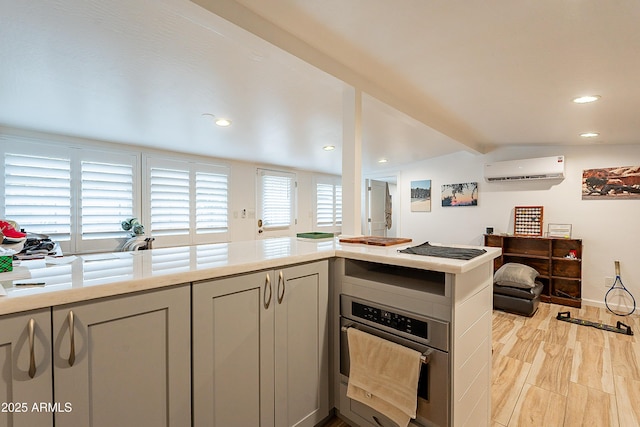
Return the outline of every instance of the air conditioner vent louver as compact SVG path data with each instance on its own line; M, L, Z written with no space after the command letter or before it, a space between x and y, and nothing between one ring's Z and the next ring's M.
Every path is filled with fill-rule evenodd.
M551 157L505 161L485 164L484 169L484 175L486 180L490 182L496 182L505 181L507 182L529 180L562 179L565 177L564 156L555 156Z

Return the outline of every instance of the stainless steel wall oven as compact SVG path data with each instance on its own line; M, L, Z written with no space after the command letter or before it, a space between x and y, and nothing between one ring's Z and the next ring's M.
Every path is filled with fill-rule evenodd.
M450 393L449 322L433 318L426 315L405 310L401 307L393 307L348 295L342 294L340 298L340 391L341 411L349 418L367 425L379 427L395 427L395 423L383 415L361 403L346 397L346 385L348 381L350 367L347 334L347 329L353 327L365 332L413 349L423 354L423 362L419 381L417 418L411 422L411 426L448 426L450 421Z

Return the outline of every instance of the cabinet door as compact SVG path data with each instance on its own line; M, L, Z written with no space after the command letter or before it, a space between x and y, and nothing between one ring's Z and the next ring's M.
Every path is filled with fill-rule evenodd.
M328 262L321 262L296 266L276 271L275 351L276 426L314 426L328 415L328 381L329 377L328 360Z
M55 413L56 427L90 426L95 427L153 427L164 426L183 427L191 424L190 380L190 293L188 284L168 289L74 304L54 308L53 313L55 397L57 401L68 402L72 405L71 411Z
M52 391L51 348L51 313L49 308L16 315L8 315L0 318L0 394L0 426L27 427L53 426L52 406L53 402Z
M272 427L274 422L273 363L273 314L276 301L272 272L262 272L230 278L197 283L193 285L193 382L194 426L199 427Z

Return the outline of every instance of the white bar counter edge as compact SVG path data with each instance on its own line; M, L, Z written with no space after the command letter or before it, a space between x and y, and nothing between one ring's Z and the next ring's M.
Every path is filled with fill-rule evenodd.
M500 255L500 248L460 245L442 245L453 247L486 249L486 253L468 261L400 253L397 251L416 243L383 247L358 244L344 244L339 242L338 238L314 241L287 237L270 239L182 247L164 248L141 251L83 255L69 258L71 262L65 264L63 259L54 259L55 263L48 263L44 260L22 261L12 272L0 273L0 281L7 295L0 296L0 315L22 312L35 309L136 292L213 279L337 257L457 274L468 272ZM39 286L14 286L16 284L45 283Z

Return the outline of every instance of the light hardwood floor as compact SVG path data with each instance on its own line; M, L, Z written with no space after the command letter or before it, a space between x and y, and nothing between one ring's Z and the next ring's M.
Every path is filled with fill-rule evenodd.
M493 318L493 350L492 409L493 427L540 426L614 426L625 427L640 426L640 342L637 336L640 326L639 315L623 317L612 315L606 309L588 306L578 309L550 304L540 304L538 312L530 318L494 311ZM571 317L612 325L619 321L631 326L635 336L630 336L555 320L557 312L570 311Z
M640 427L640 318L637 314L625 317L615 316L601 308L586 306L580 309L541 303L537 313L530 318L494 310L493 317L492 427L552 426ZM572 318L595 321L614 326L618 320L631 326L635 336L629 336L556 320L557 312L569 311ZM334 417L325 427L349 427L346 423Z

